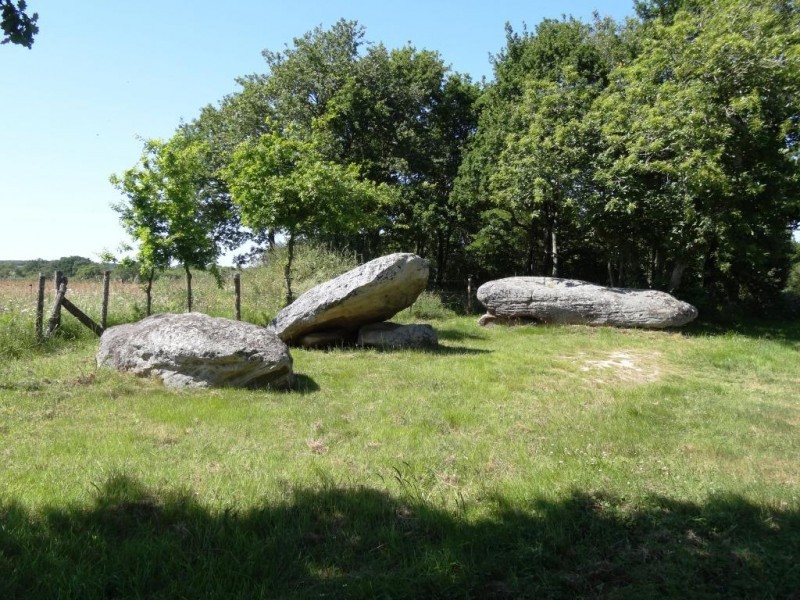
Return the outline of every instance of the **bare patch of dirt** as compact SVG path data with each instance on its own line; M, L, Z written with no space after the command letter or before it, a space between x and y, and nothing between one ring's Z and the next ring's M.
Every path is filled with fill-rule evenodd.
M592 381L599 384L604 384L622 382L639 384L656 382L661 378L662 372L661 364L662 360L660 352L641 352L621 350L608 353L604 356L590 356L582 353L576 356L564 357L580 363L580 371L590 376Z

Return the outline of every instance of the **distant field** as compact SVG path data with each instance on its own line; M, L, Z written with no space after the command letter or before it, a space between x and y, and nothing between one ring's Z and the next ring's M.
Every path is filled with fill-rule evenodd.
M478 328L473 317L457 317L428 298L426 310L400 317L417 321L425 313L439 333L443 347L436 352L292 351L300 386L291 393L226 390L178 392L149 381L94 368L95 339L67 325L73 337L4 357L0 367L0 597L494 597L792 597L800 588L800 326L795 323L723 331L702 325L684 332L648 332L579 327ZM0 282L0 303L6 313L27 310L34 293L23 284ZM96 286L71 290L75 303L93 304ZM201 302L198 309L223 313L224 301L212 306ZM137 288L114 286L117 294L138 296ZM116 306L135 311L135 301L116 299Z

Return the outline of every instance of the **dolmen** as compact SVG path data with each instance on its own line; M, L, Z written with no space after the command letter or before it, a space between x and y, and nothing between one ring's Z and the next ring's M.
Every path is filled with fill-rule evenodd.
M479 324L486 325L496 321L506 322L527 321L556 324L579 324L654 329L683 326L696 318L699 313L695 307L665 292L649 290L605 287L577 280L548 277L511 277L484 283L477 291L477 298L487 309L487 313L479 320Z
M268 326L284 343L306 347L316 347L358 343L365 346L390 347L416 347L420 345L436 345L435 333L431 327L424 336L419 333L420 326L382 323L402 310L412 305L427 285L429 270L427 262L413 253L396 253L375 259L307 291L277 314ZM376 331L362 328L382 324ZM365 331L365 335L359 337L359 331Z
M159 314L148 317L136 323L112 327L103 332L96 358L98 366L108 366L142 376L158 376L167 386L177 388L230 387L286 389L293 385L293 362L287 346L274 333L256 325L197 313L181 314Z

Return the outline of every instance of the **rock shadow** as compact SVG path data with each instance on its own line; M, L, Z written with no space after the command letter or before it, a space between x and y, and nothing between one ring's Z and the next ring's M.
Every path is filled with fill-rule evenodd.
M484 333L480 331L474 332L468 332L454 329L442 328L440 329L436 329L439 339L450 341L479 340L485 340L489 337Z
M735 334L754 339L761 339L773 341L800 350L800 321L789 321L747 320L742 322L730 323L725 323L709 321L696 321L680 329L683 334L690 337L711 337Z
M309 375L295 373L293 386L287 392L297 393L302 395L311 394L320 391L320 386Z

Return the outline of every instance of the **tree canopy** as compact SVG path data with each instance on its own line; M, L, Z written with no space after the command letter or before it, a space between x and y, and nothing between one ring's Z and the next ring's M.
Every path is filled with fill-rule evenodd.
M590 24L573 18L549 19L518 32L507 26L505 47L493 57L494 81L480 85L451 70L437 52L408 45L394 50L365 41L365 29L352 20L308 32L281 51L263 51L267 70L239 78L240 90L203 109L197 118L178 127L172 140L147 147L141 165L116 181L129 201L120 215L145 248L142 260L158 266L175 259L193 266L213 264L222 249L249 237L267 245L311 239L352 251L365 260L389 251L414 251L430 261L437 286L472 275L482 279L526 273L573 277L611 285L664 289L708 307L765 306L785 287L792 255L791 235L800 220L800 10L793 0L636 0L636 17L621 23L597 16ZM179 257L177 243L189 244Z
M18 0L15 5L14 0L0 0L0 26L2 27L3 37L0 44L12 43L31 48L34 41L34 36L40 31L37 24L38 18L38 14L34 13L30 15L26 14L27 6L25 0Z

